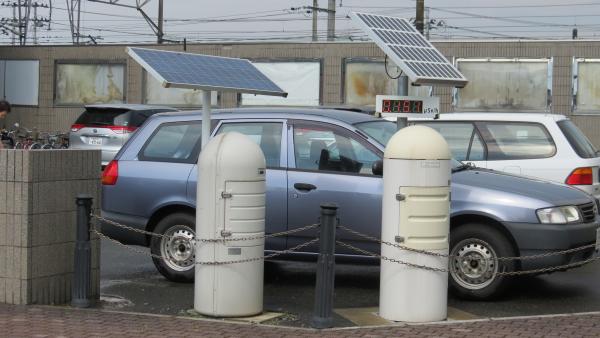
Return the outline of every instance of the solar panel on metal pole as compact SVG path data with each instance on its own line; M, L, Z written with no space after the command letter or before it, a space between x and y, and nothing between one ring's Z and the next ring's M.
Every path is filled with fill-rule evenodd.
M352 12L350 17L384 52L410 79L413 84L428 84L451 85L457 87L464 87L468 81L435 47L421 35L408 20L394 17Z
M232 92L257 94L287 97L287 93L278 86L253 65L250 61L245 59L224 57L168 51L129 47L126 52L166 88L189 88L203 90L203 106L202 147L206 146L210 132L210 125L211 91Z

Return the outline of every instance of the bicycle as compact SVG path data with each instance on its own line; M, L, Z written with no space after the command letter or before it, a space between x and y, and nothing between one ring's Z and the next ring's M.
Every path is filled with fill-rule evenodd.
M68 149L68 134L56 132L57 133L52 134L48 133L44 133L45 135L45 139L44 137L45 142L42 146L41 149Z
M40 140L39 133L36 129L30 130L24 127L17 127L19 128L16 132L17 137L19 140L14 144L14 149L22 149L29 150L42 149L42 144L38 141Z

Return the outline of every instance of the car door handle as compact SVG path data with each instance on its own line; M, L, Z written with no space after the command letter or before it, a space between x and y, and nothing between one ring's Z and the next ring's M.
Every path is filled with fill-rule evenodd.
M307 192L312 190L316 190L317 188L315 185L306 183L295 183L294 186L295 189L301 191L305 191Z

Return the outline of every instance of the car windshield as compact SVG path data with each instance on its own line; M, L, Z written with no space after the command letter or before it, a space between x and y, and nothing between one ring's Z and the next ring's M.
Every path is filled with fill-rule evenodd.
M367 134L369 136L373 138L381 144L386 145L391 137L396 133L397 129L397 125L391 121L383 120L378 120L376 121L363 122L355 124L355 128L356 127Z
M559 127L564 134L570 144L580 157L585 158L592 158L598 156L598 151L585 135L581 131L572 121L568 120L558 121L557 123Z
M355 124L355 128L356 127L374 139L381 144L385 146L391 138L397 131L397 125L391 121L383 120L364 122ZM455 159L451 159L451 164L453 172L468 169L474 168L475 166L471 164L467 164L459 161Z

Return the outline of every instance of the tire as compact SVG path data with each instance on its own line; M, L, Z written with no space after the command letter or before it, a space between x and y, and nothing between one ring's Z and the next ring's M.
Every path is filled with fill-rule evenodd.
M42 149L46 150L53 149L52 145L50 144L44 144L42 147Z
M516 256L516 250L503 233L486 224L471 223L460 226L452 231L450 237L449 285L452 292L461 298L473 300L488 300L500 296L510 283L510 276L497 276L497 272L506 272L515 271L516 267L515 261L498 261L497 257L509 257ZM478 260L451 258L457 256L472 258L481 258Z
M171 281L178 282L193 282L195 274L194 272L195 260L194 246L192 241L195 236L195 217L188 213L179 212L168 215L158 222L153 232L168 236L170 238L152 236L150 243L151 254L161 256L162 258L152 257L153 262L158 271L166 278Z
M30 145L27 149L32 150L34 150L41 149L42 145L38 143L34 143Z

